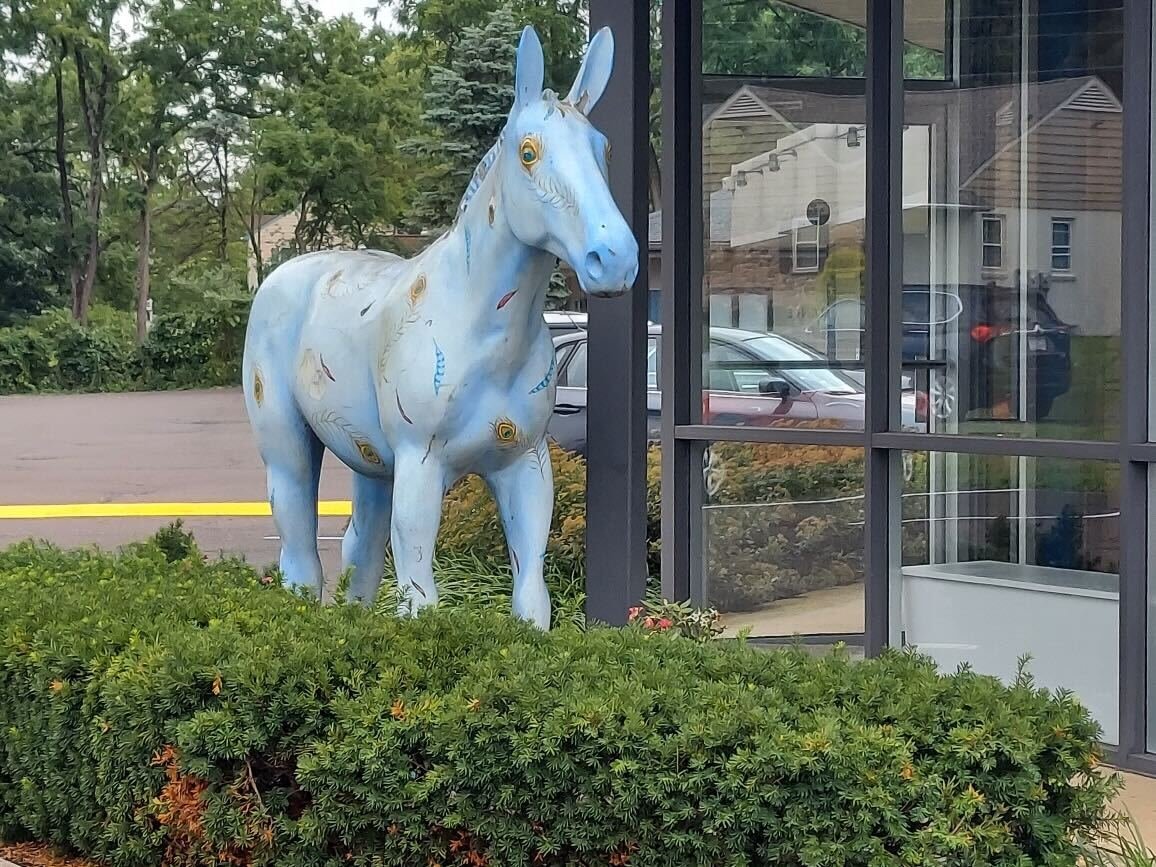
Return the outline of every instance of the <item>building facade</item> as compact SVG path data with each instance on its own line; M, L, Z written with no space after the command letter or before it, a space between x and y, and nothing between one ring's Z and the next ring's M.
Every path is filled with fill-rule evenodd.
M999 677L1014 678L1024 658L1039 684L1072 689L1092 709L1119 764L1156 773L1156 582L1149 578L1156 512L1156 419L1152 411L1152 5L1144 0L727 0L663 0L661 29L654 32L646 5L591 0L594 24L610 23L618 36L616 77L596 119L615 141L611 183L651 257L645 284L629 299L590 303L590 388L601 396L589 409L589 614L616 623L646 588L646 320L659 321L663 472L662 589L666 595L718 606L731 626L764 641L846 642L867 652L912 645L949 670L966 663ZM661 131L653 128L649 60L655 39L661 40ZM661 210L646 204L660 172ZM649 147L662 140L657 170Z

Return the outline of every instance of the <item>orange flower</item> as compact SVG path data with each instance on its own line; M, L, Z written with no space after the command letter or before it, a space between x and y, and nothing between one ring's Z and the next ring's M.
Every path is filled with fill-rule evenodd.
M668 618L662 618L657 621L657 627L661 630L665 630L669 629L673 626L673 622Z
M633 607L628 610L628 621L633 622L638 619L642 611L642 607Z

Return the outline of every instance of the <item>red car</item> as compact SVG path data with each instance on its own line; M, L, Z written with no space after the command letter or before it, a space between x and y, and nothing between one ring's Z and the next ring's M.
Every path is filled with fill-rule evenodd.
M767 427L786 422L796 426L812 421L852 429L862 429L865 418L865 394L861 384L841 370L831 369L824 355L778 335L727 328L711 328L703 403L704 423L737 426ZM584 454L586 441L587 374L586 333L576 332L555 338L559 374L555 410L548 434L563 447ZM661 394L658 390L659 355L661 351L661 327L651 325L648 358L648 410L650 439L657 441L660 434ZM907 389L902 398L904 429L921 429L927 410L926 396Z

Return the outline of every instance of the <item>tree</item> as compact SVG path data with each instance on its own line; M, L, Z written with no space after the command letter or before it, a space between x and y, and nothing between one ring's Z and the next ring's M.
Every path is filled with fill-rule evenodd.
M417 49L414 59L422 65L448 67L452 65L459 51L468 47L475 34L472 29L484 28L496 12L503 9L520 27L530 23L536 28L545 48L547 81L572 81L588 34L588 0L397 0L394 4L398 20L407 31L407 41Z
M425 94L422 121L429 127L426 134L407 143L407 150L420 156L428 167L421 177L411 219L423 227L444 228L453 221L459 201L478 163L494 143L504 126L513 102L513 63L520 30L507 8L493 12L484 26L465 29L457 52L449 68L437 67L431 69Z
M418 123L418 101L413 74L400 69L394 50L397 38L378 28L365 32L351 18L313 22L305 33L298 62L283 73L284 85L275 102L276 112L256 123L260 144L257 160L272 201L298 212L294 246L299 251L318 249L335 236L360 246L385 227L396 225L410 197L412 178L398 152L400 137Z
M46 82L41 76L31 76L23 81L10 81L0 77L0 104L7 108L0 115L0 140L8 145L0 150L0 327L58 301L67 277L67 270L60 267L66 256L58 229L51 125L44 124L40 109L44 99Z
M263 90L260 77L278 72L279 46L291 25L277 0L238 0L224 6L212 0L152 0L142 7L145 25L143 33L132 43L127 62L130 70L121 94L120 108L122 156L136 174L137 190L133 203L137 216L136 320L138 341L144 340L150 287L153 199L163 171L172 178L179 169L174 147L189 128L200 125L200 134L218 168L224 160L219 223L219 258L224 262L229 238L229 197L228 154L231 141L244 133L245 122L238 112L252 115L262 112ZM235 45L258 46L239 53Z
M146 337L147 309L151 285L152 224L155 191L160 182L163 165L177 136L206 112L204 66L211 48L197 24L195 3L175 7L172 0L161 0L148 10L144 32L131 46L128 61L130 70L121 88L116 146L121 158L134 175L135 187L130 203L136 215L137 260L135 282L136 334L139 343Z

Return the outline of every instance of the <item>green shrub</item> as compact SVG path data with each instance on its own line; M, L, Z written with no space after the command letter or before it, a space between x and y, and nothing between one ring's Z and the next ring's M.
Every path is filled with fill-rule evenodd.
M90 326L82 327L64 309L53 309L31 318L23 325L0 329L0 393L12 393L42 391L89 391L120 390L127 387L138 374L138 361L132 340L131 317L119 311L95 306Z
M353 606L322 607L262 582L243 564L190 557L171 564L155 544L138 546L117 557L23 544L0 553L0 835L28 836L70 847L119 867L167 864L402 865L782 865L822 867L1073 864L1081 840L1095 836L1117 783L1095 773L1097 726L1072 697L964 672L943 678L929 661L899 652L866 662L794 652L770 653L725 640L703 643L641 629L539 632L492 611L440 609L404 622Z
M437 548L438 557L451 561L469 558L481 564L484 572L509 572L508 553L500 521L492 498L484 482L478 476L469 476L457 484L446 496ZM555 491L552 527L548 543L548 560L560 574L582 576L585 570L585 531L586 467L584 459L553 446L551 452Z
M143 369L143 383L147 388L202 387L235 385L240 383L240 371L251 296L247 292L207 295L199 305L158 315L154 320L148 339L141 349Z
M157 316L145 345L136 347L133 314L98 306L92 309L88 327L80 326L65 309L56 309L37 315L18 327L0 328L0 394L46 391L118 391L145 388L206 387L238 384L250 298L247 293L205 296L197 305Z
M58 360L51 342L40 331L25 325L0 328L0 393L24 393L56 389Z

